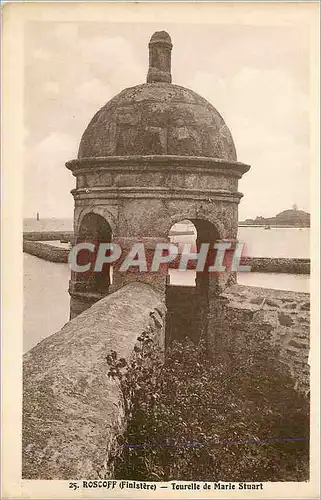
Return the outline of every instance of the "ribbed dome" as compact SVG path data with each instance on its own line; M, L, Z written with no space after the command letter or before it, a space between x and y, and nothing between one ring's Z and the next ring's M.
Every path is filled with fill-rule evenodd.
M79 147L78 158L113 156L150 155L168 155L210 157L231 161L237 161L234 143L230 132L223 119L216 109L206 100L191 90L180 86L171 84L171 68L170 54L172 46L170 37L165 31L155 33L152 37L149 45L150 51L149 72L147 77L148 83L129 88L124 90L112 99L96 113L84 133Z

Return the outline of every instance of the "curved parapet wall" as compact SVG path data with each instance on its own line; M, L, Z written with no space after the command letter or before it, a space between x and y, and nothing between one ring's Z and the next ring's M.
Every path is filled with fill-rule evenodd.
M124 358L127 362L137 357L137 337L144 332L148 332L162 357L164 342L164 326L165 308L157 292L147 284L133 283L106 297L68 323L58 332L39 343L24 356L23 367L23 451L22 474L24 479L71 479L109 477L113 474L113 459L118 452L117 437L123 433L126 427L126 422L123 398L118 380L108 377L109 366L106 361L106 357L112 349L116 352L119 358Z

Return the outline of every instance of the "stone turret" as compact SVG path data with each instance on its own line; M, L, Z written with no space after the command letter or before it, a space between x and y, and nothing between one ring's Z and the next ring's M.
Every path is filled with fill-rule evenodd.
M76 189L72 191L75 201L74 226L76 241L107 242L117 242L126 254L136 242L144 243L146 254L152 254L157 243L167 242L171 225L189 218L197 229L197 244L225 239L235 241L237 233L238 204L242 195L238 191L238 180L250 167L238 161L232 136L221 115L209 102L191 90L171 83L171 38L165 31L159 31L152 36L149 45L149 69L146 83L125 89L112 99L95 114L82 136L77 159L69 161L66 165L77 179ZM110 271L107 265L100 275L79 275L72 273L70 288L72 317L88 307L105 295L131 281L147 282L165 294L166 286L166 273L119 272L119 266L115 265L113 269L112 286L110 286ZM199 276L195 279L207 304L209 294L216 292L223 287L227 277Z

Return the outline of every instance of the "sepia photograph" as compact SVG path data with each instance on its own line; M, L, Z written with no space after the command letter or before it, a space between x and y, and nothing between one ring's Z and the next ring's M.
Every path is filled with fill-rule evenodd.
M58 17L48 15L60 5L40 2L43 15L28 15L21 25L19 74L21 82L21 164L16 174L21 180L21 249L21 348L21 431L20 456L22 496L38 481L66 481L65 494L136 495L154 496L155 492L182 497L232 495L255 498L265 494L266 483L298 484L297 496L311 483L313 415L311 374L312 338L319 333L311 327L310 306L314 252L312 241L318 207L313 202L317 151L315 147L315 88L318 71L311 54L316 50L315 21L319 14L318 3L220 3L204 4L93 4L94 17L79 3L62 10Z

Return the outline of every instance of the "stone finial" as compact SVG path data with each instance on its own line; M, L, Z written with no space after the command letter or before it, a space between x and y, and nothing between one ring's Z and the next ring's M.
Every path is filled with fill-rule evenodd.
M161 82L168 83L172 83L171 70L171 54L172 46L171 39L168 33L164 31L154 32L150 40L149 47L149 69L147 77L147 83Z

